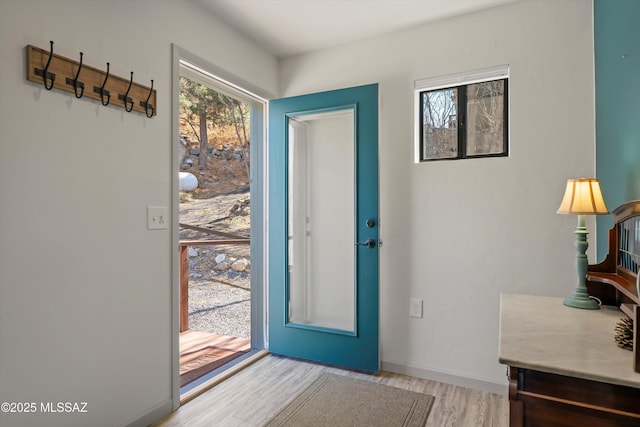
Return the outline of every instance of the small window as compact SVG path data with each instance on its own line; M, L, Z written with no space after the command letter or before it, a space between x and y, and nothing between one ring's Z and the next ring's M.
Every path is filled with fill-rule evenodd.
M508 79L506 66L502 66L463 74L416 81L416 125L416 158L417 162L450 159L459 159L502 156L508 155ZM451 84L465 79L466 84Z

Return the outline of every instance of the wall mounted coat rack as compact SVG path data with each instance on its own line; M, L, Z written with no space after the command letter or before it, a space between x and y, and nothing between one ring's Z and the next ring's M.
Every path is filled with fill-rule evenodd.
M156 90L153 89L153 80L151 80L151 87L144 86L133 81L133 70L128 79L110 74L110 64L106 62L106 72L83 64L83 53L79 52L79 62L53 53L53 41L51 41L49 51L27 44L27 80L43 84L45 89L50 90L54 88L73 93L76 98L86 97L100 101L104 106L110 105L122 107L128 112L135 111L143 113L150 118L157 114Z

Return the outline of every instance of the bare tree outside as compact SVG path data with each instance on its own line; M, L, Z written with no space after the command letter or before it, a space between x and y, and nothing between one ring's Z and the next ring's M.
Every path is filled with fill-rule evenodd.
M230 115L239 143L243 153L242 159L246 169L247 177L250 178L250 170L248 161L249 155L249 145L250 141L247 132L247 125L248 107L237 100L228 97L224 97L224 101L230 111Z
M467 155L475 155L494 154L504 152L504 132L503 128L504 116L504 80L491 81L467 85Z
M242 159L249 179L249 167L248 158L250 137L248 132L249 120L249 106L222 93L181 76L180 81L180 108L182 125L191 130L199 142L198 167L200 171L206 170L210 151L209 133L212 128L224 128L232 126L235 130L239 145L242 149Z
M457 88L424 92L421 94L423 111L423 158L428 159L450 158L457 157L458 153L457 107Z

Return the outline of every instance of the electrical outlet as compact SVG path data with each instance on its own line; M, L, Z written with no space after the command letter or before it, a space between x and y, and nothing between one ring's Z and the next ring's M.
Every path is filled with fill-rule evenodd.
M147 226L148 230L167 229L169 220L168 215L168 211L167 207L159 207L147 206Z
M423 316L423 301L422 299L410 298L409 316L412 317L418 318L422 318Z

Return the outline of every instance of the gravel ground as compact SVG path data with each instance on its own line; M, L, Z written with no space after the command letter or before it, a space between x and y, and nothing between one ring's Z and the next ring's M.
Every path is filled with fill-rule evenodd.
M246 272L238 272L231 269L224 271L216 271L210 268L214 257L222 253L228 257L235 258L242 255L243 250L237 247L232 250L227 250L221 246L215 248L197 247L198 255L190 258L189 299L189 326L191 330L245 338L250 338L250 274ZM245 251L248 252L248 247L244 247Z

